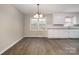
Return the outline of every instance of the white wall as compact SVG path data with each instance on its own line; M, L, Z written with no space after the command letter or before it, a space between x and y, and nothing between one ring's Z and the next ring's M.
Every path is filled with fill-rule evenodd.
M9 4L5 5L0 5L0 53L3 49L4 50L14 43L15 42L22 38L23 37L23 33L24 27L23 29L24 23L24 19L22 13L21 13L12 5L7 5Z

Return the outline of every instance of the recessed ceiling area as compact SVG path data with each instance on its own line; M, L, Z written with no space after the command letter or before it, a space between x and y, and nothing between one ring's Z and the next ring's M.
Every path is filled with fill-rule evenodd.
M39 8L40 12L40 13L45 14L51 14L55 12L79 12L79 4L40 4ZM23 13L26 14L35 14L37 11L37 5L35 4L18 4L14 5L14 6Z

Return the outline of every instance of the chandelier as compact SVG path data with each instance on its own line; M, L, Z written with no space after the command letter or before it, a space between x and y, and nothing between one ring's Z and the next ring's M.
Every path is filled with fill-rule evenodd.
M37 4L37 12L33 17L38 19L43 18L43 16L39 11L39 4Z

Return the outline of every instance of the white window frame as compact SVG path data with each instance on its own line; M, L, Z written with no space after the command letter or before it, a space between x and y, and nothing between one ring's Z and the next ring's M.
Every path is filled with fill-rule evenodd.
M45 19L46 21L45 26L45 30L40 29L39 23L40 24L39 20L36 21L38 21L37 25L37 29L36 30L32 28L32 19L36 19L34 18L30 18L30 31L47 31L47 22L46 18L39 18L41 19Z

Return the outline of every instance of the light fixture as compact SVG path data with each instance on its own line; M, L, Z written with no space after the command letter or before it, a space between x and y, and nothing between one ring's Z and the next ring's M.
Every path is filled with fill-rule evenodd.
M39 11L39 4L37 4L37 12L33 17L38 19L43 18L43 16Z

